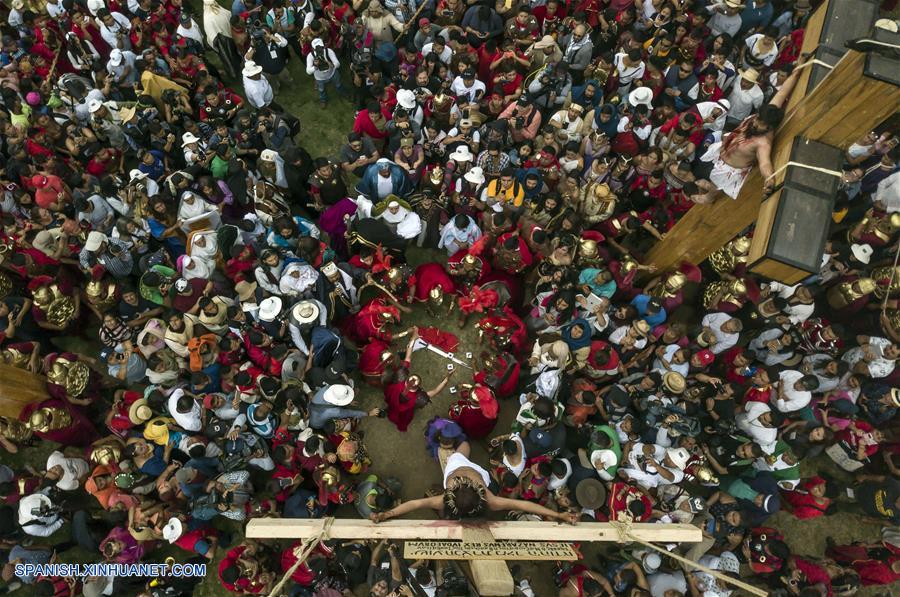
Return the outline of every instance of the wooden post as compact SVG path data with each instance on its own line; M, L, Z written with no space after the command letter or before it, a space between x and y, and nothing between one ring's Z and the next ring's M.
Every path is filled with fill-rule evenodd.
M843 149L892 115L900 102L900 87L886 76L872 72L869 54L851 50L838 62L829 75L789 112L776 133L773 144L772 161L776 169L787 163L795 137L803 137ZM713 204L693 206L668 233L664 240L656 244L644 260L662 271L671 270L684 260L697 265L757 220L763 198L761 190L764 182L758 168L754 167L748 176L737 199L733 200L721 193ZM784 178L784 171L776 177L776 184L780 184Z
M6 416L16 419L24 407L30 404L50 398L46 388L46 377L15 367L0 363L0 416Z
M363 519L336 519L328 530L328 539L463 540L463 529L480 528L489 530L495 540L593 542L616 542L620 540L618 531L614 525L607 523L580 523L575 525L538 521L480 521L420 520L403 519L386 521L378 524ZM246 537L257 539L304 539L316 536L321 530L321 521L312 519L256 518L249 521L246 528ZM696 543L702 540L702 531L693 525L681 524L632 523L629 534L640 540L658 543Z
M469 565L473 582L479 595L492 596L500 596L511 595L514 590L514 581L506 562L502 560L470 560ZM489 529L474 528L464 528L462 532L463 544L470 543L495 543L495 538Z

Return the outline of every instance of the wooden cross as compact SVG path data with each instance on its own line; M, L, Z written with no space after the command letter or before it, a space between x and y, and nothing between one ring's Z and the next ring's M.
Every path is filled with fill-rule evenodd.
M849 50L814 88L804 95L803 91L813 73L802 72L792 97L786 104L786 115L774 138L772 153L772 162L776 171L789 162L796 137L844 149L895 113L900 102L900 89L895 82L873 74L872 61L889 60L872 54ZM713 203L693 206L669 232L646 256L646 263L655 265L660 272L671 271L684 261L699 264L753 223L758 221L763 200L763 180L758 168L754 167L748 176L737 199L733 200L721 193ZM802 52L813 54L819 45L829 42L826 26L853 38L853 29L861 36L867 33L873 23L869 3L856 0L827 0L811 17L807 25ZM759 272L789 282L796 282L809 274L795 268L785 267ZM855 22L845 17L841 22L829 23L828 18L836 15L838 4L846 6L845 14L861 14L867 22ZM753 242L750 264L764 253L761 243L767 239L761 237ZM784 181L784 170L776 178L777 185ZM817 65L804 70L826 68Z
M581 523L574 525L537 521L478 521L466 522L442 520L391 520L376 524L363 519L335 519L328 524L328 539L365 539L416 540L420 549L423 541L461 541L462 560L468 560L472 579L480 595L488 596L511 595L514 588L513 578L504 560L521 559L505 545L497 547L504 551L504 559L478 559L477 551L488 549L487 545L499 541L507 541L514 546L516 541L532 542L551 542L556 549L559 542L619 542L623 540L617 525L606 523ZM252 520L247 524L246 537L256 539L295 539L306 540L320 536L323 528L323 519L291 519L261 518ZM634 523L628 527L630 537L642 541L656 543L696 543L702 540L702 531L693 525ZM564 554L550 559L573 559ZM415 555L421 559L430 559L420 552ZM435 555L444 560L446 555L436 551ZM528 556L527 549L523 549L523 556ZM476 555L465 555L469 550ZM539 559L532 555L527 559Z

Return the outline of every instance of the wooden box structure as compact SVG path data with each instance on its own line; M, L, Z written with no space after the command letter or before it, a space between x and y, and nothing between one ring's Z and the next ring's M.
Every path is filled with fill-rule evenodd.
M831 220L835 196L841 180L834 175L790 164L786 169L782 187L762 203L758 218L748 261L751 272L789 284L796 283L818 271ZM788 161L832 171L839 171L842 160L842 150L825 144L796 137Z
M847 52L846 41L864 36L869 32L878 15L880 2L876 0L830 0L809 16L802 47L803 52L833 67ZM819 64L814 64L802 73L795 92L785 108L791 110L826 77L831 69Z

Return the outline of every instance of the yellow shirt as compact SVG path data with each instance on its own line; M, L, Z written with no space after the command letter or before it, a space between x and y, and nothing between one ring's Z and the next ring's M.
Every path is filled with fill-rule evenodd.
M500 179L496 179L487 186L487 196L492 199L496 199L519 208L523 204L524 196L524 188L518 181L514 181L510 188L501 192L501 186Z

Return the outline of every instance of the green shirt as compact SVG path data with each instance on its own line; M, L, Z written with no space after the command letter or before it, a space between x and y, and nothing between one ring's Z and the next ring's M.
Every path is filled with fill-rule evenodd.
M141 296L147 300L159 305L165 305L165 298L160 291L158 287L149 286L145 284L142 275L139 288ZM166 266L160 265L153 265L149 271L156 272L161 277L166 280L174 279L177 275L177 271Z
M219 179L224 179L227 173L228 169L228 161L224 160L220 157L216 155L211 162L210 166L210 170L214 178Z

